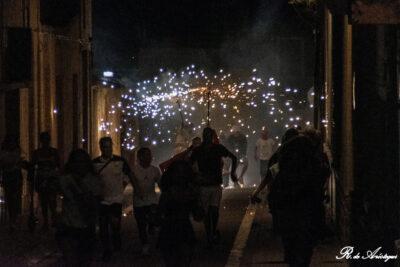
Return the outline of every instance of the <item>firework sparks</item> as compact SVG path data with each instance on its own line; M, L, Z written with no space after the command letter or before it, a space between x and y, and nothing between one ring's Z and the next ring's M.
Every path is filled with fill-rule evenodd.
M262 125L272 124L276 127L289 128L302 124L303 118L295 110L304 110L307 106L307 101L298 101L298 89L282 88L279 82L272 77L264 78L258 76L257 69L251 70L247 78L243 80L238 79L221 69L217 74L209 74L191 65L179 73L167 72L161 68L159 75L150 80L138 82L135 88L126 89L122 94L120 102L111 106L109 113L115 114L117 110L123 115L123 125L113 125L102 120L99 130L108 133L112 131L122 131L124 135L123 146L127 149L135 149L135 132L139 131L136 124L138 118L148 126L143 140L153 145L161 143L171 143L174 139L175 129L186 126L194 134L198 134L201 129L209 123L220 132L229 130L235 125L241 126L247 135L256 134Z

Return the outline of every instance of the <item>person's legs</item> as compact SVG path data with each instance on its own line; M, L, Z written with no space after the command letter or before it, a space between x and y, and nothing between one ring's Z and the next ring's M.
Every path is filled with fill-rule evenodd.
M209 189L211 189L211 196L210 201L209 210L211 225L210 227L211 235L213 242L218 242L219 237L219 233L217 229L219 218L219 208L222 197L222 189L220 186L216 186Z
M49 207L52 224L55 225L56 221L57 213L57 196L56 192L48 192L48 207Z
M248 168L248 160L246 156L244 156L241 160L242 162L241 166L242 164L241 175L240 173L238 180L239 178L239 180L243 185L244 187L244 176Z
M230 182L230 174L231 164L231 160L226 158L223 158L223 185L224 187L228 187Z
M142 245L146 245L148 243L147 230L147 224L148 226L146 215L146 207L135 207L134 209L134 213L138 229L139 233L139 237L142 244Z
M259 161L260 163L260 182L264 179L267 174L268 170L268 165L269 161L267 160L261 160Z
M103 249L103 259L104 261L108 261L111 257L110 238L109 228L110 226L110 206L102 204L100 205L99 220L99 225L100 237Z
M111 221L110 220L111 224L112 237L113 247L114 251L118 251L121 250L121 226L122 208L122 204L114 204L110 207L112 208Z
M209 209L211 225L210 226L210 230L211 236L214 242L218 241L219 237L219 235L217 229L219 218L219 207L214 206L210 206Z
M206 215L204 219L205 230L206 230L207 241L210 245L212 243L213 231L213 227L212 222L213 224L212 216L212 212L209 205L208 209L207 207L207 211Z
M209 207L210 207L211 197L211 191L209 186L203 186L201 187L200 188L200 199L201 205L205 213L205 216L203 220L205 228L206 235L207 237L207 241L210 243L212 239L212 216Z
M284 262L291 264L293 264L294 260L294 254L295 254L293 242L294 242L292 238L288 237L289 236L282 235L282 241L284 253Z
M46 229L48 228L48 201L49 203L48 196L48 192L46 191L40 191L39 193L38 191L39 200L41 208L43 220L43 228Z
M153 204L148 207L147 223L148 221L148 234L153 236L154 234L155 236L156 228L159 224L158 211L158 206L155 204Z
M17 217L16 212L16 203L15 194L14 190L15 190L12 185L4 184L4 192L5 202L7 210L9 217L9 229L12 233L15 229L16 217Z
M227 174L223 175L223 187L225 188L229 186L229 175L225 175Z
M79 258L79 262L80 266L89 266L92 259L94 248L94 243L95 237L91 228L89 227L84 229L80 230L80 234L78 238L79 243L78 244L78 251L77 251Z
M296 232L292 232L288 234L283 234L282 239L283 244L284 248L284 254L285 260L290 266L297 267L308 267L310 264L314 246L312 241L308 239L306 235L302 231L297 230Z
M78 245L79 243L77 235L74 233L73 229L72 229L68 227L64 226L58 229L57 230L56 237L58 245L62 253L65 266L79 266L79 247Z

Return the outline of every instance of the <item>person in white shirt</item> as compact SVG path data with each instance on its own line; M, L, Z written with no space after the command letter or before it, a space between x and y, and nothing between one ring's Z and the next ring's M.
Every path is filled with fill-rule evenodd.
M259 159L260 172L261 180L266 176L268 169L268 164L271 157L274 154L275 150L275 143L273 139L269 138L268 133L268 131L265 127L261 132L260 138L257 140L255 148L255 160L258 161Z
M142 244L142 253L145 255L149 255L150 246L148 240L148 233L151 234L155 230L150 219L154 215L157 208L158 198L155 189L155 185L159 183L161 173L159 169L151 164L152 160L152 153L150 149L146 147L143 147L138 150L137 154L138 162L135 166L133 172L137 180L138 187L141 193L140 197L135 194L133 199L134 213L139 232L139 236Z
M93 160L95 172L99 175L104 187L102 198L100 205L99 219L100 235L104 251L103 256L103 261L109 261L112 255L112 251L117 251L121 250L121 235L120 233L121 227L122 205L124 197L124 191L127 184L131 182L135 190L135 194L137 191L136 180L133 175L128 164L125 159L119 156L113 155L112 140L110 137L104 137L100 139L99 145L100 143L101 156ZM109 228L110 230L111 227L113 250L111 249Z

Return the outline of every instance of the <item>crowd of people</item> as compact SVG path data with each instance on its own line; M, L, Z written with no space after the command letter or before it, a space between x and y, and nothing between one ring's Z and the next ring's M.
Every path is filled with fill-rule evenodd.
M151 255L149 236L158 233L157 245L167 266L190 266L196 238L191 219L204 223L208 246L211 250L220 240L221 236L218 228L219 212L223 186L229 184L229 176L235 187L239 187L248 166L246 137L238 130L229 138L218 138L215 130L206 126L201 137L194 138L190 147L157 167L152 164L153 156L150 148L142 147L138 150L136 163L132 168L124 158L113 154L113 143L110 137L102 137L99 142L101 155L93 160L83 148L72 151L65 166L61 166L57 149L50 147L51 139L48 132L40 133L40 147L33 152L29 162L21 156L18 139L7 135L1 147L0 160L1 180L9 213L10 231L15 231L21 213L22 169L27 169L32 201L34 192L38 194L42 215L42 230L47 231L50 226L56 228L56 238L68 266L87 266L93 257L96 240L100 239L103 261L110 261L114 252L121 250L121 222L125 188L130 183L133 188L133 211L139 234L143 255ZM264 127L254 149L254 159L259 162L261 182L251 197L252 202L260 202L259 193L268 185L268 203L274 222L274 230L282 236L286 261L292 266L309 266L314 245L322 238L324 229L324 186L329 173L329 166L322 148L322 140L318 133L311 130L300 132L295 129L289 129L282 138L282 144L279 148L268 135L268 131ZM63 196L61 213L57 214L57 195ZM36 222L32 203L31 207L30 226L34 226ZM243 164L238 178L236 167ZM160 188L161 194L157 196L156 185Z

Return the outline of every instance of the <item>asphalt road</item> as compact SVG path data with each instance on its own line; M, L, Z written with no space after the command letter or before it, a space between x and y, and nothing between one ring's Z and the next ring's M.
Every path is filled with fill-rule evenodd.
M198 240L196 247L192 266L225 266L229 257L244 215L249 202L248 197L252 189L227 189L223 191L223 198L221 203L219 229L221 234L221 243L212 250L208 249L206 245L205 233L203 224L194 222L195 229ZM0 243L0 266L59 266L61 262L61 256L54 238L54 229L46 233L40 231L40 229L33 234L28 233L24 226L20 231L10 234L2 227L0 231L1 242ZM101 250L100 246L92 264L94 266L162 266L162 261L160 253L156 250L156 236L150 238L152 246L150 257L141 255L141 247L135 222L131 206L127 205L125 208L125 213L122 224L123 246L122 251L114 254L111 262L106 264L101 261ZM126 200L130 203L129 189Z

